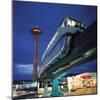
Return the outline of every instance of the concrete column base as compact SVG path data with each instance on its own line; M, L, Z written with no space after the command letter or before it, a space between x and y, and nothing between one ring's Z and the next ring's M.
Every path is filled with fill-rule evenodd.
M59 83L57 78L56 78L52 80L52 92L51 96L63 96L63 92L62 94L59 88Z

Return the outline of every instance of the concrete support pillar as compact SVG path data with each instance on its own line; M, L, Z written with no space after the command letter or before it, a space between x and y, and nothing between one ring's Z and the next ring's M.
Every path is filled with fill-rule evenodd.
M52 80L52 92L51 96L63 96L63 93L60 92L59 83L57 78L56 78Z
M45 83L44 88L44 96L48 96L48 83Z

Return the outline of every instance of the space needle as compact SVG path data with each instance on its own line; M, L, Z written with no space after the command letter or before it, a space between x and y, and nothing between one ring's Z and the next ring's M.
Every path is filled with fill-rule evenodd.
M38 39L41 32L41 29L37 26L33 28L32 31L32 32L34 36L34 57L33 70L33 82L37 82L38 78L38 42L39 44Z

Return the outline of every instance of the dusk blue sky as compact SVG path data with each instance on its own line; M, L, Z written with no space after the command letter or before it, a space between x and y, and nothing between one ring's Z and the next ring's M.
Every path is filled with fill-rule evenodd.
M36 26L39 26L42 30L42 32L39 38L39 67L41 67L41 58L45 49L47 45L57 28L58 28L59 24L64 17L71 17L78 20L82 21L88 26L93 22L96 20L96 7L94 6L88 6L63 4L44 3L34 2L17 1L13 1L13 75L14 80L21 80L28 79L32 79L32 70L33 70L32 66L34 54L34 37L31 32L31 29ZM96 70L96 60L92 61L89 66L89 64L83 65L88 67L84 67L85 71L86 71L90 70L95 72ZM78 71L81 71L82 67L81 68L77 68ZM89 67L91 65L92 66L91 68Z

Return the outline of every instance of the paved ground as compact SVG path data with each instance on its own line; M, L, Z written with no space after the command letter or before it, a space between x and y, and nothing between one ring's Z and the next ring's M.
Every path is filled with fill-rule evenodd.
M92 87L94 88L87 88L79 89L73 92L67 92L67 89L62 90L62 92L64 95L65 96L72 96L79 95L83 95L96 94L97 92L97 91L96 87ZM19 96L15 96L13 99L15 100L21 98L19 99L32 98L43 97L50 97L52 90L53 89L49 88L48 95L46 96L44 94L44 89L42 88L40 89L39 90L39 94L31 92L32 93L28 93L23 95L23 94Z
M96 94L97 92L97 91L96 87L92 87L94 88L87 88L79 89L73 92L67 92L67 89L62 90L62 91L64 95L65 96L78 95L83 95ZM40 97L43 97L44 93L44 89L42 87L40 90ZM48 93L49 93L48 96L50 96L52 90L51 89L50 87Z
M97 93L97 91L96 87L92 88L87 88L79 89L73 92L68 92L64 93L65 96L70 95L82 95L95 94Z

